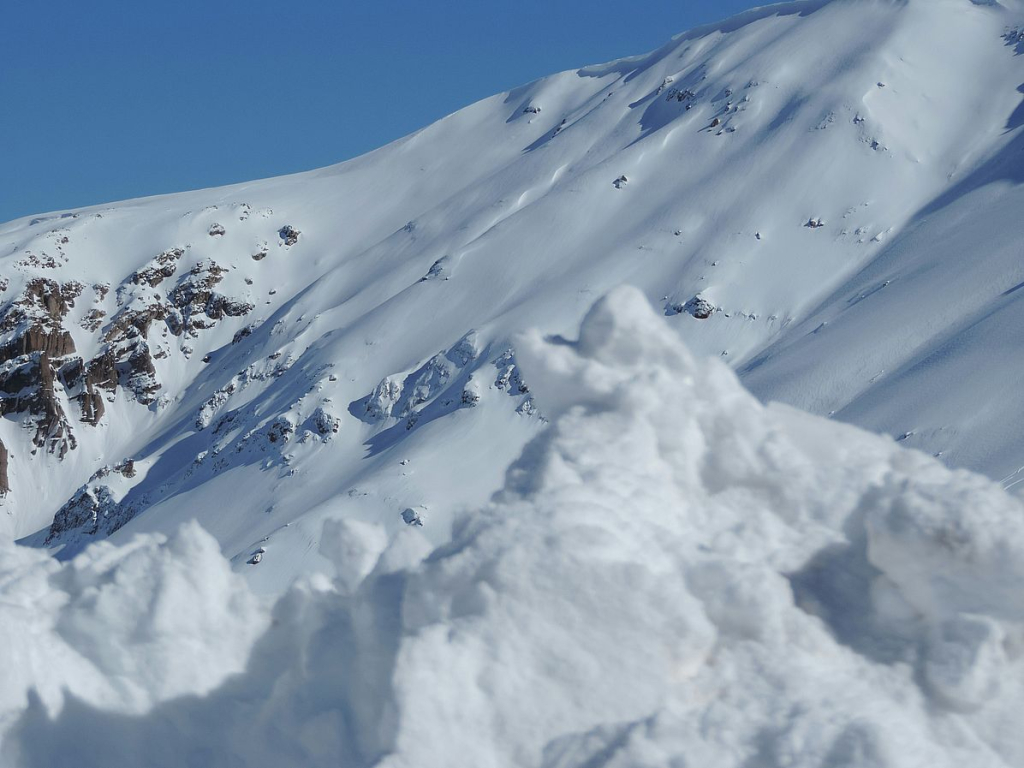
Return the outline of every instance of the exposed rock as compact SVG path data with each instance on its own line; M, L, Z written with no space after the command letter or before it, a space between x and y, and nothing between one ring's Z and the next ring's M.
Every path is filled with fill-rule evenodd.
M37 352L44 352L52 358L63 357L75 351L73 339L61 322L70 309L67 296L73 298L74 290L63 291L61 285L55 281L44 278L36 278L29 282L20 298L8 306L0 316L0 332L10 333L14 336L0 347L0 363L20 356Z
M238 344L243 339L251 335L258 325L254 324L250 324L238 330L234 335L232 339L232 345Z
M402 518L406 525L423 527L423 519L421 514L416 510L412 508L406 508L402 513Z
M92 307L85 317L80 320L79 325L84 329L90 332L94 332L100 328L106 315L104 310Z
M417 369L399 380L399 373L385 377L366 398L351 405L349 411L366 422L382 421L390 417L408 419L406 426L410 429L416 422L415 413L421 406L436 399L453 385L459 372L476 359L478 354L475 344L475 336L471 331L449 349L438 353ZM443 408L461 401L461 391L454 391L438 401Z
M132 349L123 368L125 387L140 404L148 405L155 401L157 394L161 387L156 378L156 370L153 362L148 343L140 339Z
M173 275L177 267L177 263L185 253L183 248L173 248L158 255L144 268L135 272L130 279L136 285L144 284L154 288L164 280Z
M171 309L159 299L155 299L150 303L144 306L126 307L116 314L112 320L104 336L104 341L110 344L119 344L129 340L144 338L148 335L152 322L167 319Z
M216 414L230 398L232 394L236 391L236 387L234 383L230 383L216 392L206 400L200 408L196 418L195 425L198 430L202 430L209 426Z
M311 421L317 432L322 437L327 437L338 432L340 427L340 421L321 406L316 408L311 417Z
M621 189L624 185L628 183L628 178L624 175L622 175L613 181L613 186L617 189Z
M297 243L298 239L301 234L301 232L290 225L284 225L279 231L279 235L285 246L292 246Z
M75 351L73 339L62 323L74 301L84 288L80 283L70 282L62 286L55 281L44 278L36 278L29 282L20 298L8 306L0 316L0 331L11 336L0 348L0 414L27 413L36 427L32 443L62 457L77 444L54 388L56 372Z
M698 319L708 319L717 309L713 304L703 297L698 294L682 304L678 303L669 304L666 308L665 314L670 316L682 313L687 313Z
M116 391L119 379L117 368L117 360L112 350L108 348L85 366L81 383L81 391L76 397L81 409L80 421L95 426L102 417L105 411L104 399L100 389L112 394ZM75 388L75 382L69 381L71 388Z
M464 407L475 407L480 402L480 395L474 383L471 380L464 389L460 397L460 405Z
M35 424L33 444L63 458L69 450L75 448L77 443L55 392L55 373L53 364L45 352L36 352L4 362L0 367L0 415L15 413L27 413L30 422Z
M226 232L225 228L221 224L217 223L214 223L209 226L208 233L212 237L223 236Z
M394 407L401 397L402 393L402 383L390 377L385 377L374 389L367 399L365 406L365 415L369 421L380 421L390 417Z
M193 267L189 274L182 278L168 296L173 311L168 312L167 323L170 330L176 335L197 336L197 331L214 327L216 321L225 316L242 316L251 312L255 306L247 302L229 298L213 290L221 282L227 270L213 262L200 262Z
M89 478L89 483L94 483L115 473L119 474L128 479L135 477L136 473L134 459L127 458L112 467L108 465L100 468Z
M514 350L510 348L501 354L494 362L498 373L493 385L499 390L514 396L529 393L529 388L522 379L520 371L516 362Z
M286 418L282 416L275 419L268 425L265 432L266 436L270 443L287 443L294 432L294 425Z
M425 275L418 282L422 282L435 279L442 277L447 280L449 275L449 271L450 256L444 256L434 261Z
M684 102L689 101L695 98L695 93L688 89L684 89L670 88L666 96L666 101L670 101L674 100L678 102ZM671 78L667 78L661 87L663 88L667 83L671 82Z
M76 492L74 496L59 509L54 518L45 541L49 544L73 532L90 536L94 536L101 531L108 535L118 528L118 505L109 488L104 485L93 487L85 485Z
M0 440L0 498L5 497L11 490L9 478L9 453L4 443Z
M82 283L72 280L61 285L60 290L61 296L68 307L74 307L75 301L82 293L85 287Z

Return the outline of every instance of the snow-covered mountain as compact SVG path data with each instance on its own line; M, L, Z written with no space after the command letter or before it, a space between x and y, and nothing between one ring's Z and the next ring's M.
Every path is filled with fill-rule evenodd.
M383 525L388 535L414 524L434 545L449 540L453 512L483 502L501 485L505 469L546 422L518 365L515 335L530 326L570 335L594 300L622 282L638 285L692 350L728 361L754 393L891 434L909 445L1013 484L1024 461L1024 368L1022 239L1024 4L951 0L838 0L775 5L682 35L651 54L555 75L485 100L367 156L322 170L276 179L21 219L0 227L3 282L0 453L4 536L71 554L98 537L170 530L196 516L259 589L277 591L299 573L330 568L316 548L324 520L341 518Z
M313 173L20 219L0 229L0 766L99 765L518 766L1015 767L1024 763L1019 723L1024 680L1024 333L1024 0L812 0L764 8L682 35L648 55L555 75L480 102L367 156Z

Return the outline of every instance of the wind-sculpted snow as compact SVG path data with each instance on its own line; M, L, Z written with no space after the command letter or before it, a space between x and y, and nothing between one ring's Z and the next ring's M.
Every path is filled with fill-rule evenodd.
M717 768L1008 767L1024 764L1019 718L1024 693L1024 507L990 481L867 433L780 406L759 405L720 361L695 359L638 291L620 288L591 308L575 342L533 333L517 340L517 359L549 424L508 469L505 486L485 508L461 516L449 543L433 548L414 525L389 539L381 525L351 520L329 522L318 542L338 576L307 578L278 600L270 626L195 527L168 543L92 548L62 567L23 549L5 554L0 629L13 648L14 693L5 690L4 766L445 766L713 766ZM42 693L25 707L25 689L34 680Z
M141 536L119 548L103 542L63 566L43 552L0 541L0 689L0 730L5 729L30 698L41 711L56 715L68 698L120 713L143 713L162 700L186 694L205 694L218 686L227 676L244 668L249 647L267 626L254 598L221 557L215 540L192 522L169 538L159 535Z

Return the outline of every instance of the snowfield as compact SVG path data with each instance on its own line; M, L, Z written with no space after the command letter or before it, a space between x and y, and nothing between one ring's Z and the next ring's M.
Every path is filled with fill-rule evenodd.
M328 522L319 549L336 564L336 578L313 577L291 588L267 614L219 554L214 540L192 523L166 541L149 536L122 547L96 545L62 566L43 555L5 545L0 618L4 636L2 715L2 757L9 765L603 766L1020 766L1024 758L1018 715L1024 703L1024 506L992 482L885 439L779 405L761 406L719 360L696 360L638 290L623 288L593 306L575 342L529 334L520 345L522 363L551 426L527 445L491 504L459 517L451 542L433 549L415 526L388 542L380 525Z
M1024 223L1024 0L809 0L766 7L683 34L645 55L557 74L478 102L410 136L347 163L289 177L33 216L0 225L0 637L0 766L104 765L593 766L1005 766L1024 766L1019 714L1024 706Z

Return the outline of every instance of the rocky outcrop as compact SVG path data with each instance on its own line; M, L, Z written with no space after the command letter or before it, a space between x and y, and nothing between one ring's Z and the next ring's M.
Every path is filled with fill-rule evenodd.
M195 337L198 331L214 327L215 322L226 316L233 317L245 316L255 308L251 303L227 297L213 289L222 281L227 270L213 262L207 261L196 264L187 276L182 278L168 296L170 310L166 315L169 328L173 334Z
M519 400L516 412L529 416L536 412L529 388L523 380L512 348L508 348L490 362L496 370L488 373L476 347L475 335L471 332L446 351L440 352L414 371L403 378L398 373L385 377L368 396L349 405L349 412L366 423L379 423L391 419L403 419L407 430L458 409L475 407L480 401L482 388L491 387Z
M62 321L74 303L75 291L64 291L57 281L44 278L36 278L27 285L21 298L10 305L0 316L0 333L11 336L0 345L0 363L39 351L45 353L51 358L60 358L73 353L76 349L71 334L62 326Z
M317 433L322 438L328 438L339 431L340 427L340 421L322 406L317 406L309 420Z
M57 372L75 351L74 341L62 323L84 286L74 281L63 285L46 278L35 278L27 284L21 297L9 305L0 316L0 332L7 338L0 346L0 414L25 414L36 428L32 440L36 448L43 448L62 457L76 446L76 441L54 388Z
M84 537L107 536L113 533L135 516L137 510L131 505L118 501L110 485L124 482L113 475L119 475L126 480L134 479L137 473L134 459L127 458L115 465L104 467L94 473L90 478L56 513L45 540L47 544L69 543Z
M4 443L0 440L0 499L4 498L9 493L11 489L9 477L9 453Z
M665 309L665 315L670 316L686 313L696 318L702 320L710 318L712 314L718 310L711 302L698 294L686 301L681 303L677 302L669 303Z
M79 489L74 496L58 510L48 532L45 542L51 544L71 533L93 536L101 532L108 535L121 526L117 523L119 506L108 487L104 485L94 486L86 485Z
M154 287L173 275L177 268L177 263L184 254L184 250L180 248L174 248L163 252L156 257L144 268L135 272L130 279L132 283L139 285L143 284Z
M279 234L285 246L289 247L296 244L301 234L301 232L290 225L285 225L279 230Z

